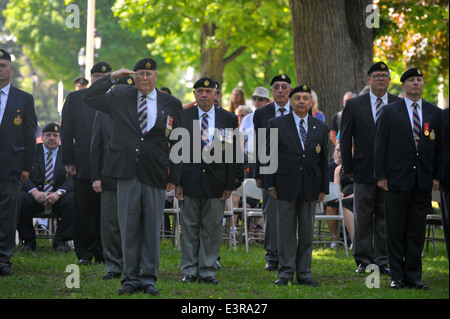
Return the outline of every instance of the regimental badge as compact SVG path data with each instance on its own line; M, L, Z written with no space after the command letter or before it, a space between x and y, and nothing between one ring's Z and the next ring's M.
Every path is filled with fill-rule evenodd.
M149 69L151 68L151 63L149 62L147 62L145 66L148 70Z
M424 123L424 134L425 136L429 136L429 123Z
M130 77L127 81L128 84L131 85L133 83Z
M380 66L383 70L384 68L385 70L386 66L385 64L381 64Z
M106 70L106 66L103 65L101 68L101 69L104 73Z
M173 117L169 116L167 116L166 125L165 134L167 138L170 134L173 128Z
M435 140L436 136L434 130L432 130L430 134L430 140L433 141Z
M315 148L316 152L316 153L320 153L321 152L321 148L320 144L317 144Z
M210 83L207 79L206 81L205 79L204 84L207 88L208 87Z
M303 87L303 90L307 91L305 90L307 90L307 86L305 84Z
M3 55L3 52L0 51L0 57L4 56Z
M417 74L421 75L422 73L419 68L418 70L417 68Z
M14 119L14 123L16 126L20 126L22 122L22 120L20 116L21 115L17 115Z
M282 79L286 79L286 77L283 73L281 76Z

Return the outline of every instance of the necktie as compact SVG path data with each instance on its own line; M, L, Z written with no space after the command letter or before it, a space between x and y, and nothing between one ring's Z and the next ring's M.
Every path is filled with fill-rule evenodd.
M144 96L141 96L141 102L138 108L138 119L142 134L145 134L147 129L147 105L146 96L142 95Z
M417 109L418 105L417 103L413 103L412 106L414 107L413 112L413 134L416 147L417 148L419 143L420 137L421 125L419 116L418 111Z
M54 172L52 156L52 151L48 151L46 160L45 165L45 177L44 188L44 192L48 193L52 191L53 185L53 176Z
M301 118L300 125L300 133L303 144L304 146L306 143L307 133L303 124L304 124L304 120L302 119Z
M209 144L208 125L208 121L207 119L208 115L209 114L205 113L202 115L201 128L202 146L203 147L207 146Z
M280 107L279 110L281 114L281 116L283 116L285 111L287 110L283 107Z
M376 113L375 120L377 121L381 112L383 106L383 102L381 98L377 98L376 105Z

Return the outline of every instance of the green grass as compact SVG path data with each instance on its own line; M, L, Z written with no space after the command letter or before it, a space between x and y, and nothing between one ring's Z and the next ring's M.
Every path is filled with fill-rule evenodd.
M343 248L338 251L316 247L313 253L312 273L315 279L319 281L319 287L312 287L293 285L279 287L274 284L277 276L276 272L268 272L264 270L264 251L261 245L251 245L249 253L245 253L245 247L236 252L223 246L221 252L222 269L218 273L219 286L194 283L186 284L182 283L182 275L180 269L180 252L168 241L162 241L159 276L156 286L161 294L156 298L140 293L129 296L119 296L120 279L106 281L101 278L105 274L104 265L80 266L80 288L66 288L66 278L70 275L65 271L67 265L76 263L76 254L72 252L66 254L53 252L47 240L38 240L38 248L32 253L14 252L12 269L17 273L10 277L0 277L0 299L159 299L180 299L186 302L198 299L218 300L241 299L264 300L271 299L361 299L370 300L403 299L449 299L449 266L444 244L438 244L438 251L435 256L432 246L425 253L423 260L423 281L430 285L430 290L424 291L411 289L393 290L389 288L390 280L387 276L380 276L380 288L366 288L366 275L359 275L354 272L356 266L351 253L346 257Z

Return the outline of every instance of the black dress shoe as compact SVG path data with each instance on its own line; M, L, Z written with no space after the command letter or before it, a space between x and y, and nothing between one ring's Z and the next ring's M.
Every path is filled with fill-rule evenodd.
M279 286L283 286L288 285L289 280L285 278L282 277L278 278L275 282L275 284Z
M82 258L78 260L77 264L80 265L86 265L86 266L91 264L91 261L87 258Z
M160 294L158 290L152 285L147 285L145 286L144 286L142 290L143 290L144 293L149 294L153 296L158 296Z
M210 276L206 277L200 277L199 279L199 283L202 283L213 284L217 285L219 283L214 277Z
M277 271L278 269L278 263L274 262L268 262L265 266L265 270L270 271Z
M412 282L411 281L407 281L406 284L407 287L410 288L416 289L427 290L429 289L428 285L420 281L416 281Z
M391 274L390 268L386 265L381 265L380 267L379 265L379 270L381 274L387 275L390 276Z
M133 286L129 284L125 284L120 290L119 288L119 295L130 295L137 292L138 290Z
M28 240L30 241L25 241L21 247L20 246L20 251L25 252L29 251L31 252L35 250L36 248L36 241L34 240Z
M0 277L4 277L11 276L15 274L15 272L11 270L8 266L6 266L1 268L0 269Z
M121 273L119 272L109 272L103 276L102 279L107 280L116 279L114 278L119 278L121 277Z
M359 273L364 274L366 271L366 269L368 265L363 263L361 263L361 265L360 263L355 271L357 273Z
M396 281L392 281L390 285L390 288L395 289L401 289L405 287L403 286L405 286L403 281L399 280L394 280Z
M187 275L183 278L182 282L186 283L187 282L196 282L198 278L195 276L191 275Z
M317 281L312 278L307 278L303 279L297 280L297 284L302 285L317 286L319 285Z
M70 250L65 241L61 239L55 239L53 243L53 249L54 251L67 253L71 251Z

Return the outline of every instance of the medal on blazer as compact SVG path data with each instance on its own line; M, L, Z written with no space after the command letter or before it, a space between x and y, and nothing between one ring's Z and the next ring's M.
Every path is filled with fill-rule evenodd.
M434 130L432 130L430 134L430 140L433 141L434 141L436 137L435 134Z
M20 113L20 111L18 108L17 113L17 114L13 121L16 126L20 126L22 122L22 121L21 117L19 113Z
M174 118L168 115L167 118L166 123L165 136L167 137L169 136L172 129L173 119Z
M320 144L317 144L315 148L316 152L316 153L320 153L321 152L321 148Z
M429 136L430 132L429 134L429 123L424 123L424 134L425 136Z

